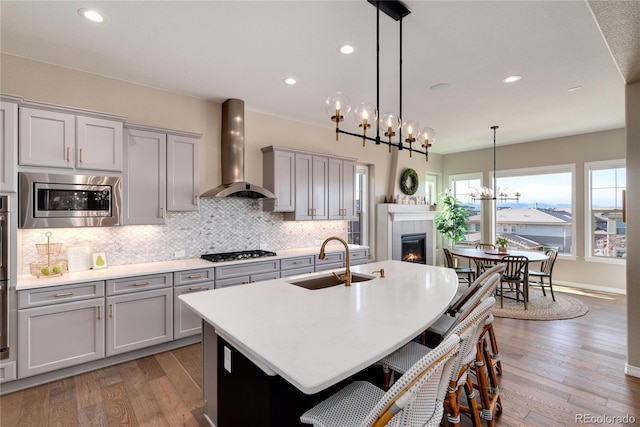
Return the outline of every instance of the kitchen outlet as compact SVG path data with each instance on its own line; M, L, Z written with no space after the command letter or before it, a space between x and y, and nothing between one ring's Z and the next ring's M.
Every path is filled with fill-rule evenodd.
M229 347L224 346L224 367L230 374L231 372L231 352Z
M174 252L174 257L176 258L185 257L185 251L183 250L179 250Z

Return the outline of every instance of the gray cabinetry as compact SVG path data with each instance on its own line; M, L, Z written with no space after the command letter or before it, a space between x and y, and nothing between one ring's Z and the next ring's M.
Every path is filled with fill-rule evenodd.
M18 135L18 104L2 100L0 103L0 152L2 156L0 163L0 191L7 192L17 192L16 174Z
M148 224L164 224L165 220L166 196L166 134L136 129L125 129L125 141L124 194L124 210L123 221L125 225Z
M218 288L267 280L276 279L280 277L280 259L263 261L223 266L215 268L215 287Z
M22 378L103 358L105 354L105 325L104 282L93 282L83 284L19 291L18 330L18 377Z
M311 273L315 271L314 259L313 255L306 256L287 258L281 260L281 277L288 277L302 274Z
M329 158L328 191L328 215L330 220L349 220L355 218L355 172L356 164L354 161L335 158Z
M369 250L365 248L366 249L362 249L350 250L350 265L352 266L356 265L367 264L369 260L368 261L369 254Z
M180 135L167 135L167 211L198 211L199 183L199 139Z
M20 122L19 165L88 170L122 171L123 163L123 144L122 133L124 117L85 112L90 115L84 115L82 110L75 110L42 104L21 106L19 112Z
M111 356L170 341L173 339L173 295L172 288L167 288L140 292L134 292L122 295L108 296L106 300L107 317L106 328L106 355Z
M328 176L328 158L326 157L303 153L295 153L295 211L291 213L285 213L283 218L298 220L328 219L327 202L328 198L327 194Z
M120 278L107 280L107 295L115 295L164 288L173 286L172 273L163 273L165 274L150 275Z
M199 135L182 133L133 125L125 125L125 152L124 183L125 187L124 214L124 224L164 224L166 211L193 211L198 209L199 179Z
M275 194L277 200L263 200L263 211L286 212L293 212L295 208L295 152L278 148L272 147L262 148L263 156L263 186Z
M345 252L332 252L330 253L326 253L324 259L320 259L319 255L315 255L315 271L324 271L334 269L341 268L345 266Z
M181 295L209 290L214 288L214 268L178 272L174 272L174 340L201 333L202 319L191 310L184 305L178 298Z

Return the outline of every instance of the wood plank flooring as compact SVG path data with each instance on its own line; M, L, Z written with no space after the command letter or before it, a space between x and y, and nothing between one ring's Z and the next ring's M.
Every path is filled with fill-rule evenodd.
M587 417L635 417L635 422L627 425L640 425L640 379L624 375L626 352L626 302L624 296L573 290L559 287L557 292L578 292L571 294L589 304L589 313L581 318L558 321L530 321L496 318L495 324L504 372L499 381L504 411L496 419L496 426L514 426L625 425L614 418L587 421ZM95 426L207 426L201 393L201 356L199 343L186 347L87 373L0 397L0 425L4 427ZM463 416L462 426L471 426L470 421Z

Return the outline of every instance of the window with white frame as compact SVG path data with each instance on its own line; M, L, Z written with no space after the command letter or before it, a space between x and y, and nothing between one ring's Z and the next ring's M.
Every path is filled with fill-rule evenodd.
M626 190L626 165L624 160L616 160L614 161L591 162L585 164L586 187L587 191L586 200L587 205L585 211L587 215L585 222L587 226L585 238L587 259L597 259L621 260L626 259L626 224L622 219L623 196L623 190Z
M481 207L479 202L474 200L470 195L472 189L479 188L482 186L481 177L482 173L474 173L476 174L450 175L450 186L452 193L465 207L469 215L467 223L467 232L465 238L461 243L465 242L477 242L481 240L481 214L480 216Z
M348 221L348 244L367 245L367 237L368 223L367 221L368 185L369 168L365 165L356 165L355 193L355 214L357 219Z
M573 218L575 195L575 165L560 165L556 166L499 171L496 174L496 185L499 193L513 194L515 187L521 195L518 200L497 200L496 229L503 231L496 237L505 237L509 242L509 247L514 249L542 251L550 247L556 248L559 254L574 256L575 224Z
M425 204L432 205L437 203L437 188L438 176L433 174L425 174Z

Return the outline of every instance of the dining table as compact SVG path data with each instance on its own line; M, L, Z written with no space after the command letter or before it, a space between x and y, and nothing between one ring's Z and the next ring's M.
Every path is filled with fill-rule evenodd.
M487 261L497 263L502 262L503 258L507 256L523 256L527 258L527 265L537 262L544 262L549 258L545 253L537 251L511 250L507 250L506 252L495 249L469 248L458 247L450 249L450 253L454 256L481 261ZM525 301L528 305L529 299L529 280L528 273L529 269L528 267L524 273L523 288L523 292Z

